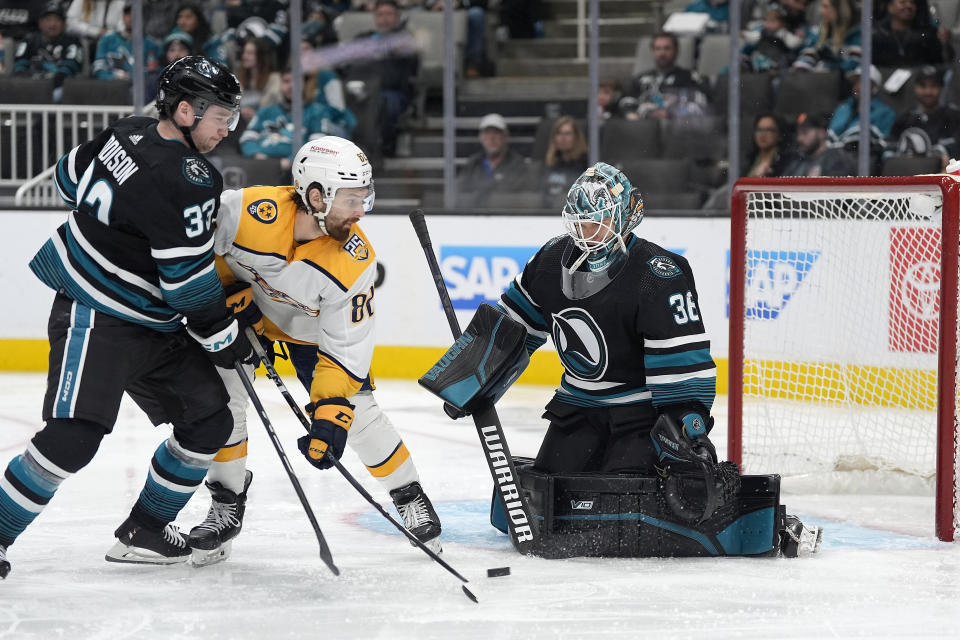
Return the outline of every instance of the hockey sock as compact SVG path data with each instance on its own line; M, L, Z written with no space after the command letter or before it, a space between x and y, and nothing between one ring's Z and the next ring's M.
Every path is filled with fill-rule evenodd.
M154 453L145 486L131 512L132 516L142 524L158 528L174 520L179 512L186 504L204 478L213 460L215 454L202 454L188 450L182 447L172 434L168 439L159 446Z
M9 547L15 540L39 514L50 500L63 480L71 474L51 463L30 444L24 454L16 456L9 464L4 474L0 479L0 545Z
M403 442L398 440L394 446L384 456L384 448L376 446L366 442L354 443L351 438L350 442L353 448L367 468L370 474L376 478L388 492L419 480L419 476L409 452Z
M216 455L207 475L207 480L212 483L217 481L224 487L238 494L243 492L246 474L247 450L247 440L243 439L242 441L225 445Z

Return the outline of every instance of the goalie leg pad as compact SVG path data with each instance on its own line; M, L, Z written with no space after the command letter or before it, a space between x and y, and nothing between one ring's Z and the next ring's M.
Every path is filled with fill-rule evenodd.
M418 380L419 384L457 409L471 413L497 401L528 365L529 359L525 344L527 333L525 327L487 304L481 304L467 328L454 344L434 366Z
M541 540L534 554L547 558L592 557L667 557L765 555L776 555L780 547L781 516L779 505L779 476L742 476L736 497L703 522L685 522L676 517L664 499L661 479L657 477L622 474L549 474L537 470L530 458L515 458L521 486L534 517L541 521ZM502 531L506 531L506 516L495 493L491 507L491 523Z

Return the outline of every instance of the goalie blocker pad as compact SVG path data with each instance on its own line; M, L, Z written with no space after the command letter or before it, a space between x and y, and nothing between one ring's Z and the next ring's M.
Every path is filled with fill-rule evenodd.
M667 503L663 478L625 474L548 474L534 469L532 459L515 457L514 461L520 478L520 484L533 516L541 522L541 539L533 553L545 558L608 557L775 556L778 551L784 515L779 499L780 475L742 475L738 494L704 521L697 523L677 517ZM506 516L495 492L491 507L491 525L506 533Z
M484 302L478 309L464 332L433 367L418 380L418 384L460 410L473 414L488 404L495 404L528 365L529 357L525 345L527 334L525 327Z

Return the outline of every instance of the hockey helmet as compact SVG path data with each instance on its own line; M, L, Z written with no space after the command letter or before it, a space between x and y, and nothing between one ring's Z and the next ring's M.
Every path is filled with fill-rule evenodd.
M210 105L218 105L232 112L232 116L228 124L228 129L233 132L239 120L239 108L242 91L238 80L228 67L217 61L202 55L194 55L181 58L168 65L160 74L156 104L158 112L162 117L170 118L180 101L187 100L192 104L195 114L194 126L202 117Z
M627 177L618 169L604 162L599 162L585 170L569 189L562 213L566 232L584 255L570 269L574 270L589 256L592 269L602 269L611 261L603 259L609 256L611 249L617 244L625 254L626 250L625 237L641 222L643 215L643 202L639 189L633 187Z
M337 136L326 136L308 142L302 146L295 156L292 167L294 186L307 208L318 220L325 231L325 218L340 188L367 188L362 207L366 213L372 210L375 198L375 194L371 164L362 150L353 142ZM315 184L321 188L323 201L325 206L323 211L313 211L309 204L308 189Z

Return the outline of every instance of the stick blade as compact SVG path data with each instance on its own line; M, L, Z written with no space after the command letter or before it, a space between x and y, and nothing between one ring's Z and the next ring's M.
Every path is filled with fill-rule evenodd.
M465 595L474 603L479 603L477 598L464 584L461 587Z

